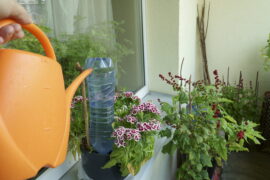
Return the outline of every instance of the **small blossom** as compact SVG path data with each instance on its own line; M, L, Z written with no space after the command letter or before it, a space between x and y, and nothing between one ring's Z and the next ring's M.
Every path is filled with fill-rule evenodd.
M71 103L70 107L71 109L75 108L75 104L73 103Z
M124 120L123 118L116 116L115 119L116 121L120 122Z
M132 124L135 124L133 123L137 122L137 118L133 116L129 115L126 116L126 121Z
M134 100L138 100L139 103L141 100L138 96L132 96L133 101Z
M160 112L154 104L147 102L148 103L144 103L138 106L134 106L132 110L131 111L132 114L135 115L140 112L151 112L155 114L160 114Z
M115 143L116 146L119 147L125 147L127 145L126 142L127 141L133 140L135 141L139 141L141 139L141 135L139 130L137 129L126 128L122 126L114 130L113 134L112 132L112 137L116 138Z
M143 122L137 123L137 128L138 128L140 132L151 131L155 131L160 130L161 126L160 122L156 120L152 120L149 122Z
M132 97L134 95L133 92L124 92L124 96L128 98Z
M243 132L242 130L238 132L237 135L237 136L239 140L244 138L244 130Z
M214 105L213 103L212 108L213 111L216 110L217 105L215 103Z

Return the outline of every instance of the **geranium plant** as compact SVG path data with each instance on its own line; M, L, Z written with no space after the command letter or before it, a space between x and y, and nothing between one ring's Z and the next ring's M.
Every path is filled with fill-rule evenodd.
M112 137L114 140L114 144L112 153L110 155L110 159L103 168L109 168L115 165L119 165L121 171L123 176L130 174L134 175L138 173L142 165L152 157L154 152L155 135L156 135L160 128L160 113L156 106L150 102L140 103L141 100L131 92L126 92L115 95L115 121L113 124L113 131Z
M172 154L177 150L182 154L183 158L177 173L177 179L195 180L210 179L206 169L213 166L213 159L220 166L222 165L222 161L227 160L228 153L232 151L248 151L248 149L243 146L245 142L253 141L257 144L260 144L259 139L263 139L259 132L253 129L258 125L250 121L246 121L239 124L227 113L221 105L221 103L230 103L231 101L222 97L220 85L222 84L216 70L215 75L215 85L206 85L201 81L191 83L191 79L186 79L180 76L169 73L169 79L160 74L160 78L172 87L172 89L178 94L172 97L173 103L172 105L160 101L162 109L166 114L163 120L169 126L160 132L161 137L165 136L172 139L163 148L163 152L166 153Z

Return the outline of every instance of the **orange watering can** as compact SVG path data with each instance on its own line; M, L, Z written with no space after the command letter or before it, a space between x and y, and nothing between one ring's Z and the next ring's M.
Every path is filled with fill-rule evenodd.
M0 49L0 180L22 180L33 176L43 167L55 167L61 164L65 160L67 149L70 125L70 105L74 94L79 85L92 71L90 68L80 74L71 85L65 91L63 76L61 66L56 60L55 54L51 44L47 37L38 27L33 24L21 26L34 35L40 42L45 50L46 56L20 50L8 49ZM0 27L14 23L12 20L1 20Z

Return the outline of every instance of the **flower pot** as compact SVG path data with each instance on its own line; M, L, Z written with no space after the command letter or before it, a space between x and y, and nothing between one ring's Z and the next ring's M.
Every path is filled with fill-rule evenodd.
M222 169L220 166L218 166L215 160L212 160L212 163L213 167L211 167L207 168L208 174L210 179L213 180L220 180Z
M90 153L83 147L81 147L82 153L82 166L86 174L91 178L95 180L109 180L107 179L114 180L122 180L126 177L121 176L120 168L118 166L114 166L110 168L106 169L102 169L102 168L108 161L110 157L109 154L103 155L105 154L101 154L94 152Z

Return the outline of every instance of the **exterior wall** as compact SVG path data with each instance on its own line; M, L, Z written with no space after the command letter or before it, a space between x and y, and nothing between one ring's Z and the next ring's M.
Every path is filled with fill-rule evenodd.
M226 76L227 67L230 66L230 79L232 83L236 81L238 82L239 75L239 71L243 70L244 82L248 83L251 80L255 81L256 72L260 70L260 91L263 92L270 89L270 77L269 79L270 72L265 72L262 65L263 61L260 55L261 49L265 46L270 30L270 25L269 21L270 13L269 9L270 5L270 0L212 0L211 3L211 10L209 28L207 43L209 62L209 69L211 70L217 69Z
M168 72L177 73L179 68L179 44L178 40L179 24L179 0L146 0L146 25L147 33L146 31L147 39L147 48L148 72L149 90L171 94L173 92L170 87L163 82L161 80L158 76L160 74L167 74Z

